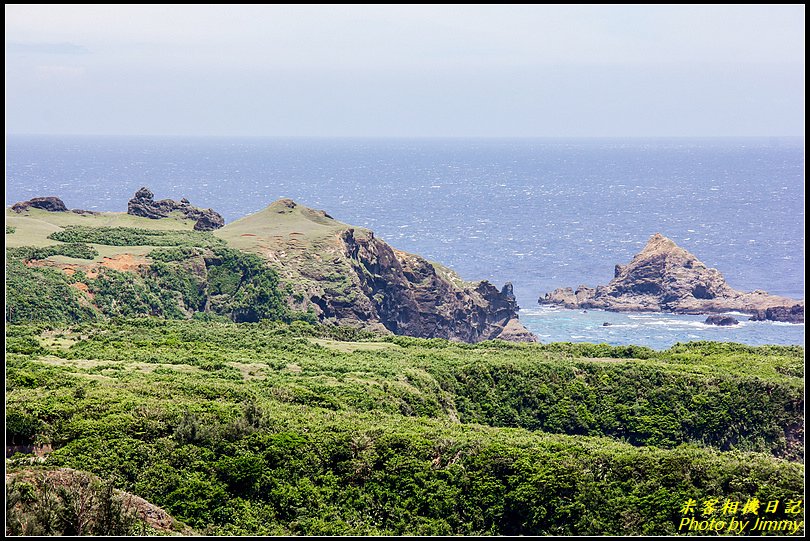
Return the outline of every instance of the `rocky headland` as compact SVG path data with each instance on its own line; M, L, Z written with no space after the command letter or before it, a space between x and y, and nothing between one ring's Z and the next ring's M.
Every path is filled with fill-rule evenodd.
M518 320L518 307L509 282L499 289L487 281L465 282L451 270L416 255L395 249L366 229L341 223L323 211L308 208L288 199L280 199L261 211L231 223L215 234L230 245L262 255L295 291L296 309L315 310L319 320L387 331L401 335L472 342L499 338L512 341L533 341L537 340Z
M537 301L541 304L560 306L575 309L603 309L613 311L644 311L692 314L713 314L734 311L753 314L752 319L781 321L795 323L804 323L804 301L769 294L763 291L746 292L735 290L727 284L723 276L717 269L709 268L692 254L658 232L650 238L646 246L626 265L616 265L613 279L606 285L593 288L582 285L575 290L571 288L560 288L544 295Z
M116 229L135 245L125 247L119 239L96 246L104 252L94 261L65 263L47 259L25 262L29 266L51 266L62 269L67 274L80 271L95 276L101 267L141 275L150 274L152 250L167 246L165 242L149 245L152 236L132 237L132 230L213 231L210 246L222 245L259 256L278 273L283 285L289 310L312 313L322 323L346 325L386 333L424 338L439 338L467 342L495 339L528 342L537 340L518 320L518 307L510 282L499 289L487 281L466 282L450 269L419 256L395 249L366 229L341 223L325 212L308 208L289 199L278 200L263 210L226 225L217 212L192 206L188 200L155 200L152 192L144 186L129 200L127 213L96 213L92 216L72 217L62 201L57 197L37 198L13 205L15 231L13 241L19 246L53 244L55 234L74 228L104 228L105 235L116 235ZM211 291L209 271L219 260L210 248L190 250L179 265L190 273L200 292ZM217 296L203 308L182 304L178 309L190 317L196 310L210 311ZM77 285L85 304L92 307L93 296Z

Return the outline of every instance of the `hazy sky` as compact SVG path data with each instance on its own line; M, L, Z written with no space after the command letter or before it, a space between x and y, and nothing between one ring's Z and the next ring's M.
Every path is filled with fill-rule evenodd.
M507 136L804 135L804 5L760 6L228 6L167 6L6 5L6 131L10 133L370 136Z

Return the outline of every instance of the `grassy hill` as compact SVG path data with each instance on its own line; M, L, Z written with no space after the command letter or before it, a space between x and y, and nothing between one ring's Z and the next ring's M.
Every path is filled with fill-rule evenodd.
M15 228L14 234L6 234L5 240L7 248L26 246L48 246L56 243L47 237L69 226L100 227L122 227L152 230L167 230L192 231L195 222L179 216L156 220L130 215L126 213L105 212L93 215L89 214L78 214L71 212L49 212L41 209L31 208L21 213L14 212L7 207L5 216L6 225ZM104 257L113 257L125 254L146 254L152 249L148 245L130 246L114 246L99 244L93 246L100 252L94 260L99 261Z
M228 317L236 321L257 320L263 317L288 320L310 315L293 314L287 305L288 288L279 283L277 274L259 257L226 247L226 242L207 232L193 231L193 221L175 217L153 220L121 213L81 214L30 209L22 213L7 210L7 288L6 320L12 322L35 321L86 321L118 316L157 316L182 319L200 315L207 317Z

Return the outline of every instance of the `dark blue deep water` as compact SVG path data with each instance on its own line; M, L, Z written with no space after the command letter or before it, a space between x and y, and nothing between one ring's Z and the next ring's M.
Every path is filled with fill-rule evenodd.
M724 274L732 287L804 298L804 140L800 138L676 139L416 139L130 138L8 136L6 204L42 195L59 195L68 206L107 211L125 211L127 201L140 186L149 186L159 199L188 197L194 205L216 209L229 221L258 210L280 197L290 197L305 205L324 209L341 221L368 227L394 246L443 263L457 270L465 279L488 279L499 285L511 280L522 309L521 320L544 341L563 340L645 344L660 349L678 341L703 339L761 343L804 344L804 325L745 322L734 328L708 327L700 317L547 310L536 306L537 296L556 287L608 283L616 263L626 263L655 231L666 235Z

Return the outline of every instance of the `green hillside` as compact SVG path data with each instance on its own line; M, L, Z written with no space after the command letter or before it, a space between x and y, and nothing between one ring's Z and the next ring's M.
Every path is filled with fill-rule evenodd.
M17 444L47 444L53 448L45 465L89 471L163 508L198 531L221 534L677 534L686 500L799 500L803 491L803 349L798 347L753 347L707 343L680 345L660 353L645 348L563 344L542 345L489 342L474 345L391 336L383 338L352 329L278 323L242 324L148 319L69 326L31 325L7 327L7 438ZM771 519L794 520L784 506Z

